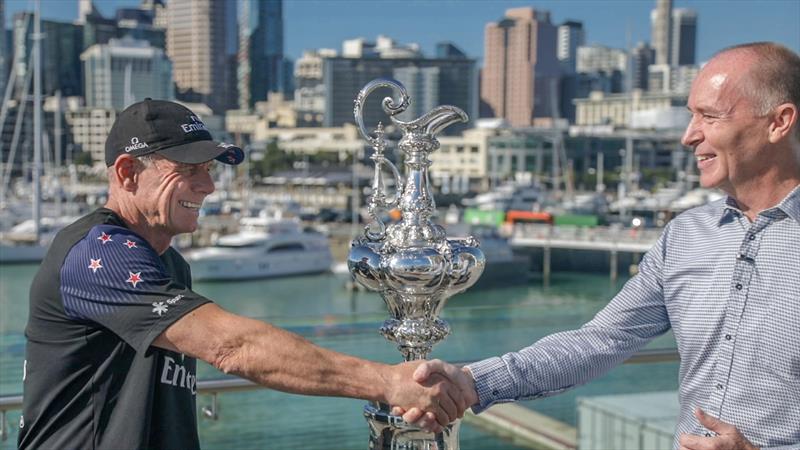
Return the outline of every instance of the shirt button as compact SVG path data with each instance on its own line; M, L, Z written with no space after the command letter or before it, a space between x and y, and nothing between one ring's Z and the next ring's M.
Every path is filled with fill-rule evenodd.
M755 235L751 233L751 234L748 235L748 239L752 241L753 240L755 240Z
M737 283L735 286L737 290L742 290L743 286L741 283Z
M711 433L707 432L705 434L706 437L711 437Z
M717 389L719 390L723 389L723 385L720 383L719 382L716 386Z
M493 390L492 393L492 395L497 396L499 395L499 391L497 390Z
M726 340L731 340L732 338L733 337L729 334L726 334L725 337Z

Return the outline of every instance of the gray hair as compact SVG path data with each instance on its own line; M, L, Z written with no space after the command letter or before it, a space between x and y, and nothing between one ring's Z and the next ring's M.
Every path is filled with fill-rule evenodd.
M150 167L157 159L161 159L154 153L150 153L150 154L143 155L136 158L139 161L146 167Z

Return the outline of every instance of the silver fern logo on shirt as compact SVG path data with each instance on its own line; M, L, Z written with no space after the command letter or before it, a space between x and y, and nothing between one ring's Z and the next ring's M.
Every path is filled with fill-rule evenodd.
M182 124L181 127L185 134L186 133L201 131L208 131L206 126L204 124L198 117L194 115L189 116L191 123Z

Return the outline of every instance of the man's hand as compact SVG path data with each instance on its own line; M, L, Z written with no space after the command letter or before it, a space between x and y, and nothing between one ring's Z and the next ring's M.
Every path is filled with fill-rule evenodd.
M411 361L390 367L388 374L384 376L387 402L399 410L409 410L420 411L419 416L425 414L430 420L425 423L424 430L432 432L440 432L444 426L461 417L468 406L460 388L453 382L443 375L435 373L430 374L423 380L418 380L415 375L420 366L424 365L427 361Z
M468 369L459 367L434 358L434 360L423 361L416 369L413 375L414 382L424 384L443 376L458 387L463 398L465 409L479 402L478 397L474 384L474 380ZM424 430L430 431L439 421L435 415L418 408L405 408L395 407L392 412L396 415L402 415L405 422L418 426ZM463 409L457 417L463 417Z
M717 434L717 436L709 437L704 437L686 434L682 434L679 440L680 450L759 450L749 440L742 435L736 427L707 414L698 407L694 413L701 425Z

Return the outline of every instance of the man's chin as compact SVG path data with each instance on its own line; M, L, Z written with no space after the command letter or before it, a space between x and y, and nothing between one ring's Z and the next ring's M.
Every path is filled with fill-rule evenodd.
M700 187L707 189L716 189L721 187L723 183L723 180L717 179L710 176L704 176L700 175L699 181Z

